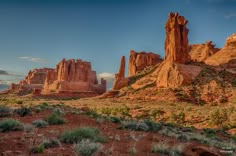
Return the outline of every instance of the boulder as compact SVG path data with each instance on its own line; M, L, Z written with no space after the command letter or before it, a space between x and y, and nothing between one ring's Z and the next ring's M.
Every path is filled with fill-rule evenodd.
M129 62L128 67L129 65L128 70L129 76L132 76L143 70L147 67L150 66L154 66L158 63L162 62L163 61L160 55L151 52L145 53L147 52L136 52L133 50L131 50L130 53Z

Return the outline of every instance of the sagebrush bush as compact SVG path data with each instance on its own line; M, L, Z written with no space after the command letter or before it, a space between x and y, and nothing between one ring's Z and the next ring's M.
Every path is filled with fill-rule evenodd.
M4 106L0 106L0 117L7 117L12 115L12 109L11 109L8 107Z
M129 121L122 121L121 124L120 129L126 129L138 131L147 131L149 130L149 126L144 122Z
M14 131L21 130L23 129L23 125L20 121L12 119L5 119L1 121L0 122L0 132Z
M81 142L80 142L76 144L75 144L73 148L76 154L82 156L91 156L96 153L101 146L101 144L100 143L96 143L89 140L81 140Z
M100 138L104 138L100 136L99 137L99 132L100 133L98 129L91 127L80 127L82 128L74 129L69 131L65 131L60 137L60 140L65 143L71 143L69 144L76 143L77 143L84 139L90 139L90 140L103 142L105 140Z
M63 124L65 123L65 120L59 115L55 113L53 113L51 114L45 118L45 121L49 123L50 125L54 125Z
M29 124L24 124L23 127L24 127L24 131L28 133L34 131L35 127L33 125Z
M165 143L157 143L152 145L152 150L151 148L152 153L156 153L167 154L169 153L169 145Z
M49 148L57 147L61 146L61 145L60 141L56 138L52 138L51 140L46 138L45 137L42 143L43 145L46 149Z
M144 124L145 122L148 126L149 127L149 131L156 132L161 130L162 129L162 125L159 123L157 123L151 120L144 120Z
M27 115L30 115L32 111L30 108L26 107L22 107L18 109L17 108L16 112L19 116L23 117Z
M49 123L43 120L39 119L40 120L36 120L32 122L32 125L36 126L34 127L42 128L47 126L48 124Z

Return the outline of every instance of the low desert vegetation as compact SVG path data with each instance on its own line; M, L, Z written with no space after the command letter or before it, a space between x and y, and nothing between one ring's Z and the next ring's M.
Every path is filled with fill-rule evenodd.
M18 109L16 109L16 113L20 116L23 117L27 115L31 115L32 111L31 108L26 107L22 107Z
M88 139L84 139L86 140L81 140L79 143L75 144L73 148L76 154L80 156L91 156L97 152L101 146L101 144L99 143L94 142Z
M56 113L51 113L50 115L45 118L45 121L51 125L57 125L64 124L66 122L65 119L63 119L61 115L59 115Z
M39 119L34 121L33 120L32 125L33 125L38 128L42 128L47 126L48 124L49 123L43 120Z
M1 121L0 122L0 132L14 131L21 130L23 129L23 125L20 121L12 119L5 119Z
M97 128L89 127L82 127L68 131L65 131L60 137L60 139L62 142L71 144L80 142L84 139L88 139L96 142L106 142L106 140L104 136L102 136L99 134L100 132Z

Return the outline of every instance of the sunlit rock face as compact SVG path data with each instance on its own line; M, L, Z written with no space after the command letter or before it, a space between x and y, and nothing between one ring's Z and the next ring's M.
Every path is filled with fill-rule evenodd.
M208 58L205 62L206 64L216 66L223 66L227 68L236 68L236 33L234 33L226 39L226 42L224 47L219 51L215 54Z
M191 65L189 65L185 64L191 61L190 56L188 52L188 30L186 26L187 25L187 21L183 16L179 16L178 13L170 13L167 20L165 28L166 29L165 52L165 59L163 63L158 67L156 71L157 75L156 83L157 87L169 87L173 88L181 86L190 84L200 72L201 68L197 66Z
M79 59L77 60L72 59L68 60L63 59L63 60L58 63L55 70L49 71L47 74L46 79L44 85L44 92L86 92L90 91L99 93L100 94L104 93L106 90L106 81L103 79L101 79L101 84L98 84L97 76L96 75L96 71L93 71L91 67L91 63L89 62L83 61Z
M147 67L149 66L153 66L163 61L160 55L150 52L137 52L131 49L129 58L128 71L129 75L127 76L132 76L143 70Z

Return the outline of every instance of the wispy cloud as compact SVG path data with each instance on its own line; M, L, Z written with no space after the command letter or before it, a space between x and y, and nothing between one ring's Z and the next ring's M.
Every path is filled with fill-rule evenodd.
M32 62L37 63L46 63L47 61L45 59L33 57L25 56L21 57L18 57L18 59L20 59Z
M230 13L223 16L227 19L235 18L236 17L236 13Z
M0 84L3 85L10 85L14 82L10 81L0 80Z
M5 70L1 69L0 69L0 75L8 75L6 76L12 75Z
M104 78L114 78L114 74L112 73L107 73L106 72L98 74L99 77Z

